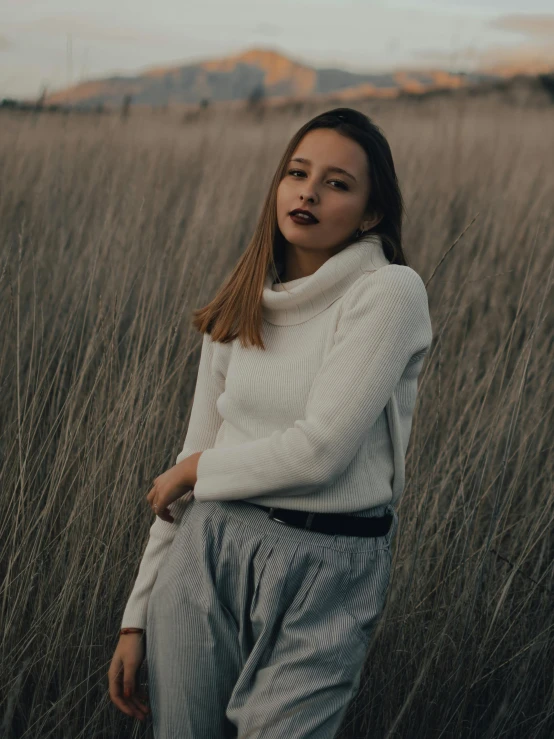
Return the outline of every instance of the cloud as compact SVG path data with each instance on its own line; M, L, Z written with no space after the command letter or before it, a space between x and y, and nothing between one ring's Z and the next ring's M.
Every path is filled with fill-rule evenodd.
M83 16L78 16L70 14L59 14L54 16L48 16L25 22L11 23L9 28L19 31L51 35L69 34L73 37L91 41L135 42L165 44L178 38L184 41L188 40L184 35L157 33L138 28L127 28L103 26L94 21Z
M527 68L531 71L539 68L554 69L554 47L550 44L525 43L514 46L503 46L497 45L481 49L469 46L450 52L432 49L414 51L413 56L418 58L422 64L461 69L471 68L472 70L491 69L505 67L518 67L522 69Z
M489 27L496 29L520 33L539 39L554 39L554 14L546 14L544 15L505 15L494 19L489 22Z
M13 42L6 36L2 34L0 34L0 52L10 50L13 46Z
M467 46L446 51L430 49L414 51L413 57L431 65L478 69L490 69L503 66L535 69L542 67L554 69L554 14L519 14L498 16L487 23L487 28L521 34L527 37L525 42L507 45L490 45L485 48L478 48L474 46Z

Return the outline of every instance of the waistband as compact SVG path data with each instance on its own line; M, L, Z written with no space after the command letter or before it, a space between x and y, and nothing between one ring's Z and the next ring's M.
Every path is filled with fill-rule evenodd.
M393 521L388 533L384 536L372 537L364 537L322 533L308 529L291 526L271 519L264 509L242 500L224 501L195 501L194 505L206 506L205 513L210 516L218 512L242 524L254 534L288 539L298 543L308 544L341 551L367 551L388 548L395 534L398 524L398 516L396 511L390 503L375 507L371 515L382 516L389 512L393 512Z

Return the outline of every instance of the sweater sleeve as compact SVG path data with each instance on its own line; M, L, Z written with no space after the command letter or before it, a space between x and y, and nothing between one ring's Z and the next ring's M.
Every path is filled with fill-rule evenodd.
M150 528L150 535L139 568L137 576L122 617L121 627L146 627L146 617L149 597L155 582L160 565L166 556L187 506L192 493L184 496L168 506L174 521L168 522L156 516ZM195 390L188 428L183 447L176 459L176 464L192 454L213 445L222 421L216 407L216 402L224 388L222 375L212 374L213 343L209 334L204 332Z
M324 359L311 387L304 416L284 431L277 430L269 436L231 446L206 449L199 458L194 496L200 500L230 500L266 495L309 494L329 484L346 469L361 445L366 434L385 407L411 358L428 350L433 338L425 285L416 271L405 265L387 265L357 282L345 296L332 347Z

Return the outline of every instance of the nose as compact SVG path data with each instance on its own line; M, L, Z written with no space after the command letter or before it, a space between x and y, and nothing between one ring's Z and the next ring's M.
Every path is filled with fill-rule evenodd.
M306 191L303 193L301 193L300 197L302 201L307 201L313 203L315 203L316 200L315 196L312 191Z
M317 194L314 186L306 179L303 183L303 187L300 196L301 200L310 202L315 203L317 199Z

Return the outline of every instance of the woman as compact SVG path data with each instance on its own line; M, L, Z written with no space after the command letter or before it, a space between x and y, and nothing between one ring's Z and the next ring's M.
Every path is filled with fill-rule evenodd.
M111 700L125 713L143 720L148 709L137 692L137 672L146 651L152 716L155 739L226 737L281 739L334 737L357 690L369 642L384 605L391 569L391 542L399 521L395 508L404 487L404 465L421 367L433 339L426 289L419 275L406 263L401 244L402 199L389 146L380 129L357 110L341 107L315 117L294 134L279 164L251 243L213 301L195 313L194 323L204 337L188 432L175 466L158 477L146 498L157 515L122 622L122 632L109 671Z

